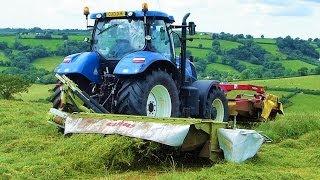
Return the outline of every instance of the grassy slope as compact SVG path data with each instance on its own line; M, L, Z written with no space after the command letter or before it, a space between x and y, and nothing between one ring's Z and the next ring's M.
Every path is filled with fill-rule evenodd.
M0 51L0 61L4 62L8 62L9 60L5 55L4 53Z
M231 66L215 63L211 63L213 64L209 64L206 68L206 73L215 72L215 71L226 72L234 74L239 74L239 72L232 67Z
M23 44L25 45L34 46L42 45L50 50L56 50L59 45L63 44L63 41L65 40L59 39L53 39L49 40L41 39L17 39L19 41ZM12 45L16 39L17 38L14 36L0 36L0 42L2 41L6 42L10 45ZM72 40L76 40L81 41L83 40L85 36L80 36L74 35L69 37Z
M320 107L312 106L320 101L319 96L299 95L292 99L295 104L287 109L286 116L282 117L275 122L267 123L258 128L274 138L276 142L271 144L265 144L256 157L242 164L237 164L221 162L211 167L205 167L201 168L193 167L176 168L172 167L156 167L149 170L142 168L131 171L124 170L116 173L109 172L104 166L112 161L119 162L115 157L121 157L130 162L127 158L129 154L123 154L130 145L132 139L113 136L104 137L98 136L84 135L65 138L58 134L54 128L46 122L47 112L50 107L50 103L30 103L29 101L47 98L49 94L47 89L51 86L33 85L28 94L21 95L24 101L12 101L0 100L0 153L4 155L0 157L0 177L17 179L32 178L48 179L73 178L98 178L137 179L141 178L174 179L295 179L299 178L319 179L320 169L319 170L320 138L319 124L320 115L314 111L320 112ZM301 106L301 102L306 102L305 106ZM300 112L307 112L303 116Z
M9 67L0 66L0 72L7 69Z
M252 83L258 85L263 85L269 87L281 87L292 88L311 89L320 90L320 75L312 75L314 76L298 77L290 78L276 79L264 80L244 81L240 82L243 83Z
M239 63L247 67L248 68L259 68L263 66L254 64L244 61L240 61L242 60L238 61L241 62Z
M299 69L303 67L306 67L310 70L316 68L316 66L314 65L309 64L305 62L298 60L284 60L279 62L287 69L293 70L294 71L298 71Z
M221 49L224 50L228 50L236 48L240 46L242 44L235 42L223 40L219 40Z
M43 68L49 71L53 71L57 65L59 65L62 61L63 57L59 56L51 56L53 57L40 58L35 60L32 64L37 68Z

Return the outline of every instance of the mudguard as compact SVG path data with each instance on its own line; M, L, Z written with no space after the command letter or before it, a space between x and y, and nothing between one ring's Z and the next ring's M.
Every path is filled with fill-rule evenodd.
M80 74L84 76L90 80L92 82L99 84L101 83L101 79L99 75L98 70L100 66L100 60L98 54L94 52L83 52L85 53L81 53L70 55L65 58L63 63L62 63L55 69L55 73L62 75L75 74Z
M200 116L204 116L204 111L205 105L209 92L212 88L219 88L219 81L213 80L200 80L193 82L191 86L192 86L198 89L199 93L199 99L200 101L199 106L199 110Z
M132 75L141 73L145 71L152 64L157 61L165 61L170 62L174 67L174 64L168 59L159 53L147 51L139 51L129 54L122 58L115 68L114 73L116 75Z

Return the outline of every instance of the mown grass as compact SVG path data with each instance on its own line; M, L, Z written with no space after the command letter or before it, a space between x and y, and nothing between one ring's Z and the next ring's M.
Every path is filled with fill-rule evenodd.
M298 60L285 60L281 61L278 61L287 69L289 69L294 71L298 71L300 68L305 67L309 69L310 70L316 68L316 66L311 64L309 64L305 62Z
M33 61L32 63L35 67L40 69L41 68L45 69L51 72L62 62L63 58L62 56L53 56L51 57L39 58Z

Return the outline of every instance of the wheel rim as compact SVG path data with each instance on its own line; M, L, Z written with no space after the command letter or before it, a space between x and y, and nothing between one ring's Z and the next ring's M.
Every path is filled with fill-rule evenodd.
M214 112L215 110L215 115L216 115L214 120L218 122L223 122L224 120L224 108L223 103L220 99L216 99L212 102L212 107Z
M146 106L147 116L152 117L170 117L171 115L172 106L171 103L171 98L169 93L167 89L162 85L155 85L151 90L148 96L147 104Z

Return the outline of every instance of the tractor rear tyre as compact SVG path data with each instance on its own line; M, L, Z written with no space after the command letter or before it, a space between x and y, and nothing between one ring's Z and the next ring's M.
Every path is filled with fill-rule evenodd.
M172 78L168 73L164 71L158 70L159 71L154 71L143 79L139 78L129 80L125 80L121 88L118 92L117 105L117 113L122 114L135 115L139 115L153 117L179 117L179 108L180 104L178 90L176 86L175 82Z
M217 89L213 89L208 96L207 102L206 103L205 114L206 118L211 119L218 122L227 122L229 117L228 112L228 101L225 95L222 91Z

